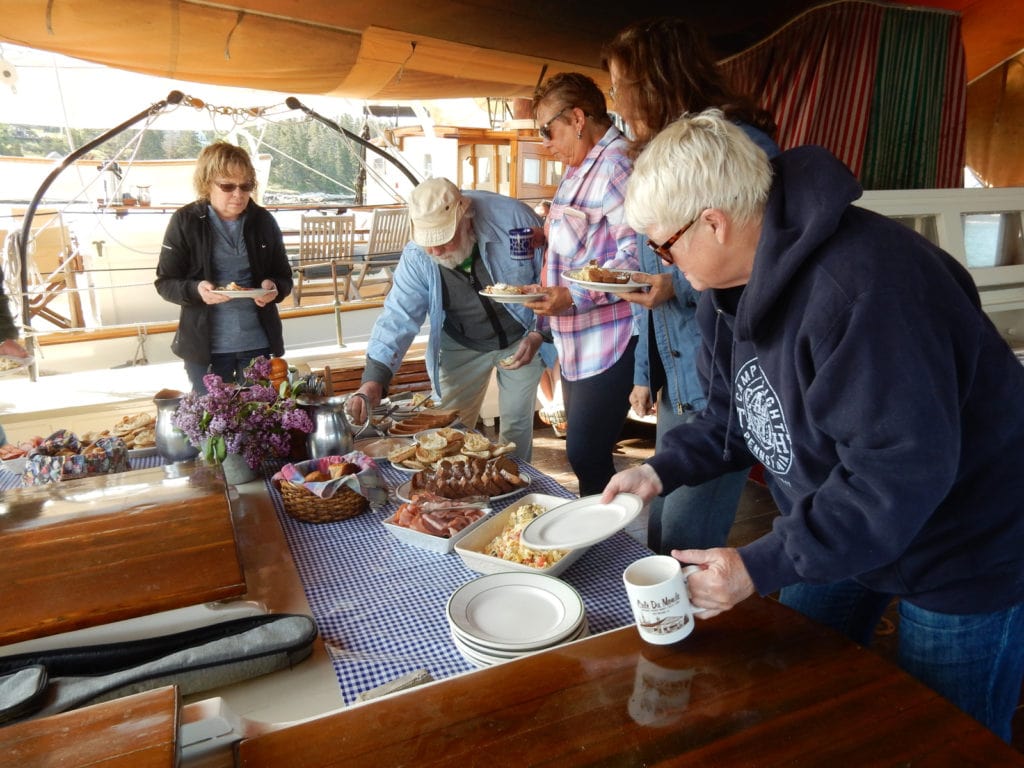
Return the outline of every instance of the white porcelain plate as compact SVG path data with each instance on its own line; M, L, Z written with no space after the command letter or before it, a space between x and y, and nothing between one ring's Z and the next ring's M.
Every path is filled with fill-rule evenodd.
M574 283L588 290L610 293L619 293L630 292L649 289L650 285L643 283L634 282L631 278L628 283L602 283L587 281L579 278L580 270L569 270L562 273L563 277L570 282ZM628 270L612 270L617 272L628 273Z
M514 572L504 572L482 576L458 588L447 601L446 610L451 626L480 644L500 650L526 650L546 647L568 636L578 628L584 614L582 598L576 590L561 580L544 575Z
M501 650L484 645L452 626L451 633L456 645L461 649L467 649L478 656L482 657L490 663L498 662L517 658L563 644L577 640L589 634L589 625L584 615L577 627L570 632L565 638L560 639L545 647L516 651Z
M599 495L584 497L552 509L529 523L522 532L521 541L524 546L537 550L572 549L593 545L607 538L630 523L639 513L644 505L642 499L634 494L620 493L607 504L601 503Z
M28 368L34 361L34 356L20 357L9 355L0 355L0 376L4 376L27 373Z
M397 449L411 446L413 441L409 438L399 437L372 437L355 440L353 448L376 460L387 460L387 457L390 452Z
M531 483L531 478L527 475L520 474L520 479L525 481L525 485L507 493L489 497L492 502L510 497L523 492L527 490ZM411 500L410 495L412 491L411 484L412 480L404 482L396 489L395 493L400 501L407 502ZM408 468L404 468L393 464L392 466L397 469L415 474L417 472L422 471Z
M261 296L268 292L267 289L259 289L237 290L213 290L212 292L232 299L249 298L256 298Z
M479 291L480 295L490 299L497 303L504 304L520 304L544 298L546 294L542 293L514 294L490 293L483 291Z

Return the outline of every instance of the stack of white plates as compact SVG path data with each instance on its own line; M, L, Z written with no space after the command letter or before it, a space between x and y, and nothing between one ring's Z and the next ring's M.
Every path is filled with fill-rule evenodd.
M482 576L462 586L449 598L446 610L453 639L461 654L475 666L484 667L517 658L586 636L588 629L584 605L578 592L563 581L547 575L518 572L501 572Z

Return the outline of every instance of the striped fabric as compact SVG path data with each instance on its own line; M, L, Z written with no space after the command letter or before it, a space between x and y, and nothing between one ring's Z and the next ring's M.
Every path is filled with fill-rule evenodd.
M775 141L783 148L815 143L827 147L856 174L866 189L944 187L962 187L965 119L965 61L960 36L960 17L947 12L903 8L853 0L824 6L805 13L759 44L720 63L741 91L760 94L760 104L771 111L780 127Z

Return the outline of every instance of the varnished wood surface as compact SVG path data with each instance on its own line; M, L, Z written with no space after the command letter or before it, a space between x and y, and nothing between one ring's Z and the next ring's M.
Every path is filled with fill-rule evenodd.
M726 614L700 623L690 637L673 647L646 645L631 626L533 656L427 686L248 739L238 745L238 764L247 768L293 765L312 767L371 765L404 766L694 766L1024 766L1024 756L1006 745L984 727L880 657L768 599L752 598Z
M176 687L168 686L59 714L6 726L0 729L0 764L23 768L58 766L62 768L170 768L177 765L177 740L179 724L179 701Z
M247 588L236 548L229 501L221 472L214 467L190 464L126 472L0 493L0 549L0 583L4 586L0 607L0 645L201 603L241 596Z

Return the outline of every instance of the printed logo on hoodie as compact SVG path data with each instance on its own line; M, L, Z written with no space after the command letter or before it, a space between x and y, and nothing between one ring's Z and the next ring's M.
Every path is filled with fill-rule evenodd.
M792 462L792 442L780 401L760 366L756 357L740 367L735 377L734 396L737 415L744 439L751 453L773 474L782 475L787 474Z

